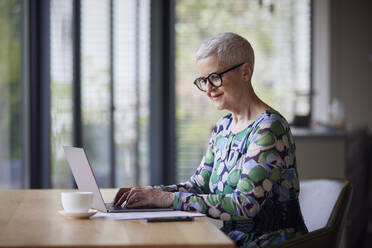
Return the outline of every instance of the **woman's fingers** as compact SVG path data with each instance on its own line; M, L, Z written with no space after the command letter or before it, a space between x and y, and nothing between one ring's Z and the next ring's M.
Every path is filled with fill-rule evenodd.
M120 198L114 205L115 206L120 206L126 201L128 196L130 192L131 191L128 191L124 193Z
M117 204L120 199L122 198L123 194L131 190L131 188L120 188L116 194L114 200L113 199L113 203L115 206L118 205L120 204Z
M131 192L133 193L129 195L127 199L126 207L131 208L133 208L145 205L146 201L146 197L145 196L142 192L138 191L136 192Z
M154 206L158 205L157 201L161 200L160 199L156 199L159 195L159 190L154 190L153 188L149 187L134 187L129 190L124 190L120 191L119 189L118 195L120 195L120 197L116 202L115 206L121 206L125 201L126 203L126 207L130 208L134 208L143 206L154 205Z
M133 208L145 206L150 206L154 205L155 202L154 201L153 189L151 188L139 188L139 189L131 191L131 192L128 197L126 206L129 208Z
M127 201L127 205L129 203L131 198L137 194L137 193L142 192L143 189L141 188L132 188L130 191L125 194L125 200Z
M126 188L121 192L122 194L119 199L120 200L117 200L114 204L114 206L121 206L127 199L131 193L132 192L139 190L137 189L139 188L134 188L134 187L132 188Z

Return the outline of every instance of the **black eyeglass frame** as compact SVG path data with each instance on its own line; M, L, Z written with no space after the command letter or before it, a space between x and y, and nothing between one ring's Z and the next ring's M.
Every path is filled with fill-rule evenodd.
M202 80L206 82L207 83L209 82L213 87L217 88L221 87L223 82L222 77L222 75L239 67L245 63L247 62L243 62L241 63L236 65L222 72L214 72L210 73L207 77L200 77L194 80L194 85L200 90L204 92L206 92L206 90L201 89L198 84L197 81ZM221 81L221 84L218 86L214 85L210 79L208 78L213 75L218 75Z

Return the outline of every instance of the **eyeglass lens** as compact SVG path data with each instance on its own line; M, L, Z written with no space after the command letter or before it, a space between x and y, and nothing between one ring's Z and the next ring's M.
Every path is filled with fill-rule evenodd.
M207 85L208 79L212 86L216 87L220 87L222 82L221 78L217 73L213 73L208 76L208 78L199 78L196 82L198 88L204 91L208 90L207 89Z

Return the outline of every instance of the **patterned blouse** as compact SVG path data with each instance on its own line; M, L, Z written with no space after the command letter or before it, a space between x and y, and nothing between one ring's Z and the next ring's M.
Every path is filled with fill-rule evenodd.
M243 130L237 133L233 133L230 128L233 120L232 114L228 114L218 121L212 132L206 153L196 171L187 182L179 184L166 186L160 186L163 191L175 192L174 209L183 210L196 210L213 218L224 220L241 220L255 217L263 205L275 202L283 202L297 198L299 193L299 184L295 153L295 143L287 121L277 112L273 110L267 110ZM245 247L260 247L279 243L298 234L293 227L269 233L244 233L236 230L227 234L237 243Z

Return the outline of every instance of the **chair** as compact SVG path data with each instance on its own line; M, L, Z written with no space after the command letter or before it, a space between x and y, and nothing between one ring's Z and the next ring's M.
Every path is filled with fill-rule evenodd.
M326 248L339 247L341 238L346 222L346 217L350 206L352 195L352 186L350 182L346 180L336 179L319 179L315 180L309 180L301 181L300 186L300 194L299 198L301 209L305 223L309 231L310 232L302 236L291 239L277 245L276 247L320 248Z

